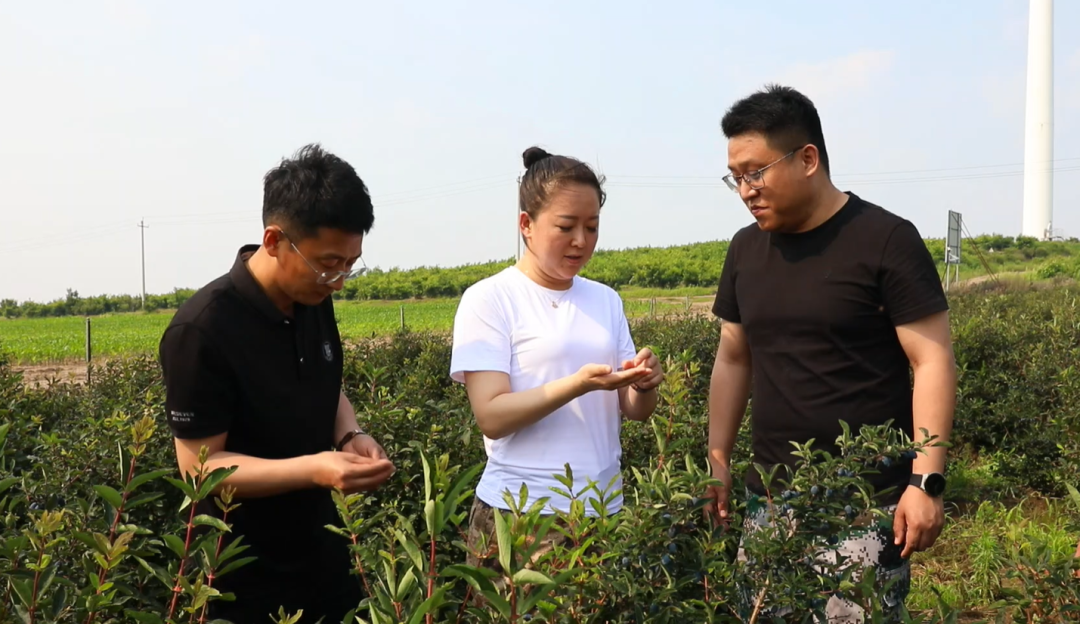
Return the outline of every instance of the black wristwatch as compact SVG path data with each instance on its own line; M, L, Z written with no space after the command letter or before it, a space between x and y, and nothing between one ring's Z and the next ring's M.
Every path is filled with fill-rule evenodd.
M336 444L335 449L339 452L343 450L344 446L351 441L354 437L366 434L360 429L356 429L345 434L340 441Z
M933 498L937 498L941 497L945 490L946 484L946 480L943 474L939 473L931 473L927 474L912 474L908 484L917 487Z

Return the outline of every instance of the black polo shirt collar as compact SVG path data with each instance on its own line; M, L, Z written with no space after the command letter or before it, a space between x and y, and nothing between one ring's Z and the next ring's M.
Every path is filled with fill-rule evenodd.
M240 248L230 274L230 278L235 288L243 298L271 321L275 323L288 323L288 317L278 308L261 287L247 267L246 260L259 249L260 245L245 245Z

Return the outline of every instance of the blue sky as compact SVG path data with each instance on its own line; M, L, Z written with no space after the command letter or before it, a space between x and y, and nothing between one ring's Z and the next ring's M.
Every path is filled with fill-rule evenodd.
M737 197L722 185L727 150L718 122L731 102L774 80L804 91L819 105L836 183L913 221L926 235L944 237L948 209L961 211L971 232L1019 233L1021 221L1027 2L1019 0L872 2L618 2L320 3L238 2L143 3L133 1L0 3L0 184L3 188L0 297L50 301L72 286L84 295L140 291L139 219L147 220L147 287L150 292L200 286L229 269L239 245L260 239L261 175L304 143L318 142L354 164L376 201L376 224L364 246L368 266L452 265L514 256L517 178L522 150L534 143L596 163L610 180L599 245L605 249L726 239L751 219ZM1080 237L1080 3L1060 0L1055 5L1055 227Z

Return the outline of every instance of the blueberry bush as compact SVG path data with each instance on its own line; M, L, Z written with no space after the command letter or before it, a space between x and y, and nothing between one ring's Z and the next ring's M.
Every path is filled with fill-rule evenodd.
M586 514L589 502L574 500L569 513L550 516L522 506L525 492L506 492L510 512L498 514L496 540L476 554L497 562L504 573L465 565L467 514L484 455L463 391L448 379L449 341L444 333L408 333L349 346L345 384L366 428L382 442L399 470L378 492L335 497L342 525L330 528L352 555L356 579L367 595L346 622L811 622L831 596L843 596L865 608L868 622L880 621L881 582L842 560L829 561L831 529L874 512L864 475L921 450L884 426L844 432L836 457L800 449L803 460L791 475L763 474L771 492L762 500L749 500L739 480L749 469L746 426L740 438L730 521L716 525L704 516L707 387L719 329L711 318L687 316L638 320L633 326L636 343L651 346L664 358L668 375L656 414L647 423L627 423L624 429L624 508L619 514ZM91 385L30 386L0 357L0 622L206 622L206 603L231 598L216 591L215 580L248 563L242 535L232 535L227 524L192 511L229 472L220 470L181 480L171 453L171 439L161 417L163 392L155 360L135 356L93 371ZM1018 292L971 292L953 299L953 318L961 383L952 457L994 456L997 475L1010 489L1063 498L1077 481L1077 329L1080 325L1073 291L1032 289ZM957 604L941 597L933 608L904 616L910 622L968 622L973 608L985 622L1075 622L1080 596L1077 562L1056 543L1011 544L994 591L983 604ZM743 535L741 520L751 504L764 504L777 518L772 528ZM552 499L591 485L601 498L614 495L608 484L585 484L567 468ZM555 529L567 538L542 557L534 557L539 537ZM242 504L225 489L215 501L226 511ZM303 614L278 612L271 621L303 623ZM748 561L736 561L741 545Z

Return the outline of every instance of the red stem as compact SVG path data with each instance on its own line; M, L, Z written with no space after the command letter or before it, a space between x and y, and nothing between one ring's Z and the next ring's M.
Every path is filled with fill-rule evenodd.
M182 591L180 580L183 576L188 553L194 531L194 526L193 522L197 503L193 499L190 504L191 508L187 525L187 530L185 540L185 546L184 555L181 559L176 578L175 584L173 590L173 595L167 620L171 621L176 610L178 603L179 596Z
M215 562L220 555L222 548L225 533L220 533L216 548ZM199 620L200 624L205 624L206 612L208 607L209 601L204 603L200 615ZM212 567L208 572L207 587L212 587L213 581L215 578L215 568ZM223 523L227 522L228 511L224 511L222 519Z
M128 487L134 475L136 464L137 455L133 454L129 464L129 472L125 481L120 505L116 512L114 519L111 526L108 540L111 547L115 537L121 515L123 514L129 496ZM104 584L107 574L107 569L103 568L99 571L98 580L98 584L99 588ZM96 619L97 611L93 611L88 614L85 624L92 624ZM111 564L111 559L106 560ZM96 593L100 593L100 589Z
M432 597L434 590L435 561L436 553L436 544L433 534L430 538L430 551L428 576L427 595L427 600ZM429 612L426 616L426 624L433 624L433 614Z
M357 569L361 577L365 590L367 596L370 597L372 596L369 584L368 583L359 552L358 553L354 547L354 556ZM355 548L358 543L356 534L350 533L352 543Z
M45 544L43 540L41 549L39 550L37 563L34 580L31 604L29 609L28 618L29 624L34 624L37 604L37 595L39 586L40 574L40 567L43 560Z
M472 587L468 585L467 590L465 597L460 606L455 622L455 624L460 624L462 615L471 598Z

